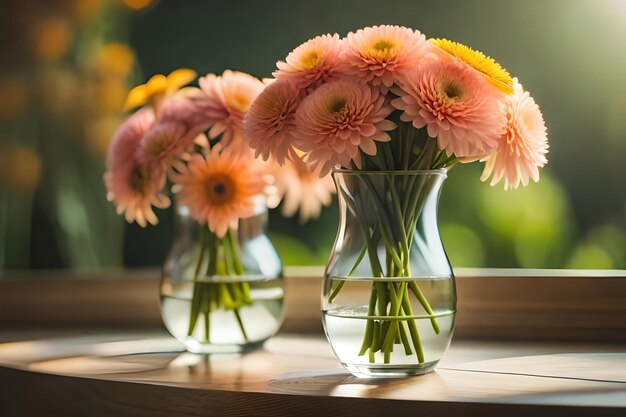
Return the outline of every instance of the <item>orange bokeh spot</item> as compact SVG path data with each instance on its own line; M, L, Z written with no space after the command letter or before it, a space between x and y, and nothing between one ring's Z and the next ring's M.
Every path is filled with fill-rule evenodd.
M121 43L111 43L102 47L98 53L96 60L97 70L106 76L122 78L126 77L132 71L135 60L134 53L128 45Z
M47 18L38 22L35 26L33 32L33 53L36 58L45 61L53 61L59 59L69 50L72 38L71 32L65 21L57 18Z
M20 146L5 150L0 153L0 170L2 181L11 188L23 191L31 192L35 190L40 181L42 172L42 163L39 155L33 148L25 146Z
M140 10L145 8L149 6L153 3L153 0L123 0L123 3L128 7L134 10Z

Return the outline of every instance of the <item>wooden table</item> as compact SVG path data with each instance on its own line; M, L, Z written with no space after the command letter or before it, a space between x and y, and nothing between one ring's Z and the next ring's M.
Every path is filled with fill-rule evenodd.
M499 342L456 340L435 372L424 376L394 380L370 380L354 378L341 368L322 336L283 334L271 339L263 349L245 354L195 355L182 352L179 344L161 330L108 331L101 329L87 332L83 330L6 332L0 334L0 415L1 416L107 416L308 416L480 416L626 416L626 346L568 343Z

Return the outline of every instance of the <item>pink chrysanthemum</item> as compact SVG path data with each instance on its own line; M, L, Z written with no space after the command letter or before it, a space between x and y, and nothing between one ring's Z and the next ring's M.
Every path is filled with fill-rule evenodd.
M401 120L412 123L417 129L426 126L429 136L438 140L439 147L449 155L453 154L460 158L472 158L489 153L495 148L505 126L504 96L468 65L454 58L444 58L426 63L403 77L400 82L402 88L394 91L400 97L392 101L392 105L403 112Z
M359 150L368 155L376 155L376 142L385 142L390 140L389 131L395 128L395 124L385 118L394 110L391 106L385 105L385 98L377 89L373 89L365 84L360 84L348 78L344 78L326 83L319 87L303 100L296 114L296 123L298 127L294 132L296 139L296 147L307 153L307 161L314 168L321 167L321 175L326 175L337 163L347 168L351 161L360 166L360 157Z
M368 27L348 34L345 40L345 59L350 64L348 72L367 82L371 81L372 85L382 85L388 88L392 86L399 76L417 67L427 54L431 46L419 31L400 26L382 25L380 26Z
M142 109L131 116L119 127L114 136L109 150L108 163L108 171L104 175L104 180L107 190L107 199L116 203L118 215L124 213L126 220L130 223L135 221L144 228L149 223L154 225L158 223L158 219L153 211L152 207L165 208L169 206L170 202L169 198L161 193L165 183L165 171L159 166L141 163L137 156L137 151L141 140L154 122L154 113L148 109Z
M341 58L342 50L342 41L337 33L333 35L327 34L309 40L299 46L288 55L285 62L281 61L277 62L277 70L273 74L276 79L290 79L298 89L305 89L311 86L317 86L332 76L340 74L344 72L345 66Z
M332 196L336 190L332 179L329 175L321 176L319 167L313 170L308 167L305 162L298 158L294 158L280 167L276 165L272 172L275 179L275 186L277 190L277 198L282 199L281 208L281 214L286 217L291 217L299 211L299 219L300 223L304 223L311 219L319 217L322 206L328 206L332 200Z
M293 142L294 144L293 132L295 128L295 112L303 96L303 92L295 88L289 80L283 79L270 83L254 102L246 115L244 122L244 131L250 147L255 149L255 157L261 156L265 161L272 155L280 165L284 164L286 159L293 159L294 155Z
M181 157L194 143L195 138L210 126L211 121L206 117L206 113L197 106L194 101L183 95L178 95L164 100L159 110L157 118L154 124L144 136L140 144L139 156L143 162L164 165L168 164L173 158Z
M177 171L172 173L171 177L174 183L172 190L178 194L180 202L188 207L191 216L200 223L206 223L211 231L221 238L225 235L229 228L237 229L239 219L251 216L254 212L255 197L263 192L266 185L266 180L262 166L248 155L239 153L233 153L231 149L223 150L219 145L206 150L204 154L195 154L191 156L187 164L178 164Z
M481 179L485 182L492 173L493 175L490 185L495 185L504 177L504 189L516 188L521 184L526 187L531 177L536 183L539 179L539 169L547 163L548 144L546 127L539 107L529 93L524 91L522 85L515 80L513 95L507 97L506 106L506 115L507 119L506 132L501 137L496 150L487 157L483 159L486 163Z
M226 146L236 133L242 129L244 116L252 103L261 92L265 86L260 80L248 74L242 72L226 70L221 76L209 74L199 79L199 84L203 94L190 94L191 98L205 111L205 115L211 122L211 127L208 133L210 139L214 139L221 134L223 142Z

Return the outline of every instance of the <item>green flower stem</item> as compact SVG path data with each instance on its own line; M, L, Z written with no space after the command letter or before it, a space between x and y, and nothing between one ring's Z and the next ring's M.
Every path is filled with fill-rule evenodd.
M241 318L240 313L238 308L237 308L233 310L237 321L244 338L244 340L248 341L248 337L245 330L242 319Z
M374 358L374 354L380 349L380 326L381 322L378 320L374 320L373 325L373 335L372 340L370 346L370 362L372 362L372 358Z
M211 312L210 308L207 308L207 309L203 311L204 316L205 320L204 319L205 329L204 328L205 335L205 339L204 339L207 344L210 340L210 312Z
M407 331L405 328L405 321L399 321L399 333L401 340L401 342L404 347L405 351L405 355L409 356L410 355L412 354L412 351L409 340L407 336ZM405 316L404 309L401 309L399 316Z
M244 272L239 246L235 232L231 230L221 239L204 227L200 229L200 251L195 271L193 293L191 303L188 335L192 336L195 331L200 314L204 317L204 334L203 341L210 343L210 313L219 309L232 310L245 341L248 341L248 336L244 326L240 311L241 307L252 304L249 283L245 282L209 282L202 279L218 276L241 276ZM203 274L202 268L206 268Z
M243 296L243 298L245 302L245 304L250 304L250 306L253 302L251 295L250 288L249 284L246 282L242 282L238 284L240 285Z
M369 363L376 363L376 352L382 352L384 363L390 363L391 355L396 344L402 344L406 356L415 353L419 364L424 363L425 357L416 321L412 308L410 298L411 293L417 299L429 316L434 332L440 334L440 328L429 302L414 281L398 281L393 278L411 278L410 254L422 208L429 191L425 180L416 176L398 179L390 174L385 180L384 189L377 188L370 177L362 176L365 188L362 193L351 194L341 188L340 192L344 195L347 207L354 215L365 241L364 245L348 276L352 275L367 253L374 278L390 278L389 283L380 280L372 283L364 336L359 353L359 357L368 353ZM427 141L421 157L413 165L432 164L436 157L441 164L449 161L438 153L433 141ZM363 220L368 217L361 210L365 207L370 207L375 215L376 223L373 227L364 225ZM345 284L345 279L331 289L328 302L333 302ZM382 270L378 249L380 242L385 246L385 271ZM387 154L383 156L389 164L391 156ZM401 163L406 164L408 160L404 157Z
M418 361L419 364L424 363L425 360L420 338L415 319L408 318L407 322L409 329L410 334L412 339ZM409 317L413 316L413 313L408 295L408 293L405 293L402 302L402 306L405 313Z
M197 281L200 277L200 271L203 264L205 253L210 240L202 227L199 232L200 236L199 235L201 246L199 256L194 275L194 282L193 295L191 305L190 318L188 330L188 335L191 336L195 329L199 315L202 310L201 304L204 299L204 288L203 283Z
M233 257L234 271L236 275L242 275L244 271L243 266L241 261L240 250L238 240L236 235L233 230L229 229L227 233L228 241L230 245L230 249Z
M398 220L399 220L401 236L400 243L401 247L399 248L401 253L403 256L403 266L402 270L405 272L406 276L411 276L410 269L410 255L407 230L404 223L404 219L400 202L400 199L397 192L393 178L388 177L389 180L391 193Z
M411 165L408 170L419 170L432 169L434 164L434 160L439 153L439 149L436 140L426 139L426 143L419 155Z
M395 265L401 270L403 269L403 265L402 261L399 257L394 248L391 242L391 237L387 235L390 233L381 225L381 235L388 254L392 259ZM384 218L376 204L376 199L372 198L373 207L376 213L378 219L381 224ZM378 256L376 252L373 256Z
M409 282L409 287L421 304L430 317L431 324L436 334L440 334L440 328L438 322L430 305L416 283L415 281Z
M391 298L391 308L389 314L390 318L397 318L400 312L400 306L406 290L406 283L402 282L398 283L399 288L397 291L394 283L390 283L389 287ZM382 346L385 353L392 350L393 346L395 343L399 321L397 320L390 321L390 327Z
M368 319L366 322L366 326L365 333L360 351L359 352L359 356L364 355L371 345L371 341L373 336L373 320ZM372 286L368 308L368 316L372 317L375 313L376 304L377 296L377 289L375 281Z
M367 247L368 246L364 245L355 263L347 275L348 277L352 275L356 270L362 261L367 251ZM341 280L336 284L332 290L328 300L329 303L332 303L335 298L339 293L345 283L345 280Z

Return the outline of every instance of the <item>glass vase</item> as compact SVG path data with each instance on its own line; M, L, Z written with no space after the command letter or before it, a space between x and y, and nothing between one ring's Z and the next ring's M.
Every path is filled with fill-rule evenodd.
M340 222L333 250L325 272L322 303L322 315L325 332L335 354L345 368L358 377L398 377L422 374L432 371L449 346L453 334L456 306L456 292L453 272L440 238L437 222L438 198L447 173L443 170L419 171L366 171L336 170L333 175L339 196Z
M254 217L240 219L237 230L229 230L222 239L210 231L206 225L199 224L190 217L186 206L176 207L175 239L164 264L160 290L162 319L169 332L185 346L188 351L195 353L237 352L257 347L277 332L282 322L284 290L281 262L265 231L267 220L267 208L263 199L258 200Z

